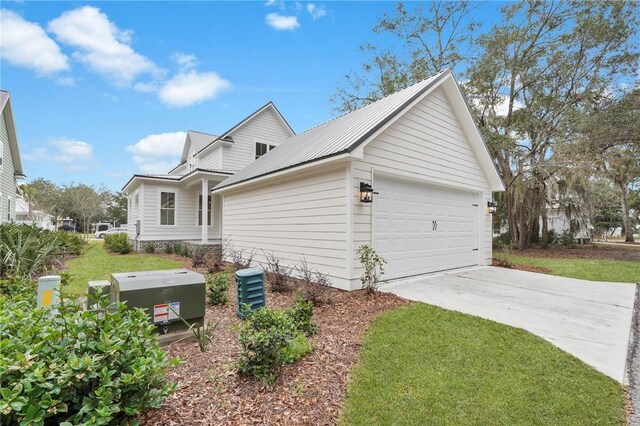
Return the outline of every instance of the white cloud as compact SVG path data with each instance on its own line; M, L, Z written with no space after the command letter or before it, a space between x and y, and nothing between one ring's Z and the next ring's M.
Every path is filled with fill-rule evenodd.
M127 151L133 154L133 161L141 172L146 173L166 173L178 163L182 152L186 136L186 132L170 132L168 133L154 134L147 136L136 143L125 147Z
M508 99L505 95L501 100L495 107L495 112L497 116L506 116L509 110L509 104ZM523 108L524 104L518 100L514 100L513 107L513 111L515 111Z
M61 42L79 49L73 53L73 58L83 63L96 72L105 76L114 83L121 86L129 84L141 74L150 74L159 77L163 72L150 59L134 51L130 45L133 31L119 29L109 18L96 7L84 6L64 13L59 17L49 22L48 28Z
M315 5L317 4L312 3L308 3L306 7L307 10L311 15L314 20L317 19L324 17L327 13L327 11L324 7L320 6Z
M181 68L185 70L194 68L197 63L197 59L195 55L191 54L187 54L182 52L178 52L172 56L175 61Z
M25 20L14 12L4 9L0 9L0 57L12 65L24 67L35 71L41 76L70 69L67 57L61 51L59 47L45 32L39 25Z
M69 171L79 171L88 169L94 159L93 146L86 142L73 139L60 138L51 140L46 143L47 147L39 147L34 149L30 152L25 153L24 158L30 161L52 162L62 165L64 170Z
M273 28L277 30L293 30L301 26L300 25L296 16L281 15L274 12L266 15L265 19L267 24Z
M159 90L159 97L162 102L169 106L176 107L185 107L200 103L214 98L221 92L230 88L232 84L214 72L197 72L192 70L190 71L184 71L179 73L165 83Z
M58 78L54 81L60 85L68 87L74 87L75 85L75 79L72 77L60 77L62 78Z

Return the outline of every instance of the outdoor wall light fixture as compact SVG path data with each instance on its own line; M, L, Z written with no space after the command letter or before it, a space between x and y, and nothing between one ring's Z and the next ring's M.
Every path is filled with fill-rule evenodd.
M360 182L360 201L363 203L372 203L373 201L373 195L378 193L373 191L372 185L364 182Z
M497 210L497 206L496 202L492 201L488 201L487 204L487 209L488 213L492 214L496 212Z

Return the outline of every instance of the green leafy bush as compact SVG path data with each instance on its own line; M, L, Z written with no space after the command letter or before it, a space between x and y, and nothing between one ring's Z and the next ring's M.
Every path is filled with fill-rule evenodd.
M312 303L298 300L293 308L279 309L263 308L253 311L247 309L246 320L241 330L239 339L242 346L240 357L236 365L239 373L256 377L267 383L272 383L276 380L279 369L284 365L298 360L311 350L311 346L306 337L316 331L317 327L310 320L312 313Z
M562 234L560 234L557 238L557 243L561 245L566 247L570 247L574 245L575 241L575 237L573 233L570 231L565 229Z
M145 245L144 249L145 253L152 254L155 252L155 245L151 242L147 242Z
M313 335L317 330L317 325L312 322L313 308L313 303L310 301L306 301L298 297L296 297L293 307L286 309L286 313L292 320L297 330L307 336Z
M128 235L125 233L118 233L116 234L107 234L104 238L104 244L106 248L115 253L123 254L127 254L133 252L133 244L129 242Z
M207 284L207 295L209 302L215 305L226 305L229 300L229 295L228 291L232 281L232 275L228 272L221 272L209 277Z
M384 275L384 264L387 264L386 260L376 253L376 252L370 245L363 244L358 248L357 252L360 262L364 268L364 272L361 278L362 286L365 290L367 294L373 294L377 291L380 278L383 273Z
M175 244L171 242L169 242L165 244L165 253L167 254L171 254L175 253Z
M0 276L16 275L33 277L43 274L48 270L60 265L58 259L62 255L67 253L80 254L87 244L77 235L61 231L50 231L42 230L34 226L10 224L0 224Z
M165 352L158 345L154 330L143 310L128 310L124 304L109 305L108 301L100 300L98 310L84 310L77 304L63 297L56 311L35 308L35 292L26 290L18 297L0 297L0 390L0 425L25 424L72 424L93 425L116 424L151 407L157 407L174 388L165 378L166 370L178 360L167 360Z

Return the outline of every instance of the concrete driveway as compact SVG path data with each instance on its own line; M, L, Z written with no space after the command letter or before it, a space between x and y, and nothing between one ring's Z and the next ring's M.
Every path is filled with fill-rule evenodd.
M402 297L466 313L527 330L545 339L620 382L625 383L625 368L634 306L635 288L634 284L595 282L494 267L481 267L455 272L391 281L381 287L381 291L390 292Z

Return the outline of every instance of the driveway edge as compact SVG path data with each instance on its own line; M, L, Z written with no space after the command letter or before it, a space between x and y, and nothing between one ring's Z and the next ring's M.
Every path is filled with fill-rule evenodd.
M626 371L626 376L628 387L628 395L631 405L632 411L629 415L629 425L640 425L640 284L636 284L636 288L634 306L629 343Z

